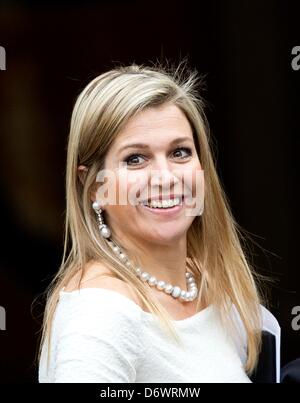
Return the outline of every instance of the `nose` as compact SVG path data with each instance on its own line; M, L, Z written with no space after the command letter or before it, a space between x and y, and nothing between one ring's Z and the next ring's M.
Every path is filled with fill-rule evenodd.
M165 190L166 192L174 187L179 181L179 179L170 167L167 160L163 157L157 160L156 164L153 164L151 168L149 177L150 181L150 187L153 188L159 187L163 191Z

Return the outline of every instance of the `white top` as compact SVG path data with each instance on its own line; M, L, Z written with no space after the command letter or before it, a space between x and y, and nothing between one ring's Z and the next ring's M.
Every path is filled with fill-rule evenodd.
M69 292L61 291L53 322L51 342L51 350L48 374L46 369L47 344L44 344L39 367L39 383L79 382L148 382L169 383L184 382L230 382L247 383L251 382L244 370L243 366L246 357L222 326L216 308L212 305L192 316L182 320L172 320L182 341L182 346L177 345L161 328L152 314L143 310L135 302L115 291L98 288L85 288Z

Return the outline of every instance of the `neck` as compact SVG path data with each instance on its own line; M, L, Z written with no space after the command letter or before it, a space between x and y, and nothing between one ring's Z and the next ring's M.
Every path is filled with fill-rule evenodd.
M186 265L187 249L185 236L171 244L165 245L152 243L142 240L136 240L132 241L128 238L126 238L126 244L123 240L120 244L124 246L128 252L128 256L135 266L139 266L144 271L157 278L157 280L162 280L173 285L180 286L184 291L186 288L186 278L185 274L187 269ZM129 254L132 250L132 255Z

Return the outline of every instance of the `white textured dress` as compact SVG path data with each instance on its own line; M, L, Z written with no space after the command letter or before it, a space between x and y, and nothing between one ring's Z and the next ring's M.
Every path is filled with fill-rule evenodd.
M169 383L198 382L247 383L251 382L244 370L246 355L241 343L234 339L224 330L215 307L211 305L194 315L185 319L173 321L182 342L181 346L176 344L161 328L151 313L143 311L135 302L115 291L99 288L84 288L71 292L60 291L60 297L53 320L49 366L47 372L47 344L43 345L41 359L39 365L39 382L48 383L74 382L78 383L89 382L122 382Z

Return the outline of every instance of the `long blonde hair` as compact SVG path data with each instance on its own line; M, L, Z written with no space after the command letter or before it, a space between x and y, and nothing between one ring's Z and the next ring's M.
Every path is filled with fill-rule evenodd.
M66 175L66 206L64 248L61 266L48 288L39 354L45 341L48 340L48 354L50 350L50 338L52 322L60 292L78 270L82 270L81 280L86 266L91 259L103 262L109 266L113 275L132 286L141 300L158 321L176 337L170 316L152 295L147 284L141 282L129 268L116 258L106 240L101 238L91 203L90 192L95 183L97 174L104 166L104 158L111 144L131 117L148 107L154 107L169 103L176 105L184 112L193 130L195 144L202 167L205 173L205 208L202 216L196 216L187 234L187 264L197 279L201 281L198 303L215 304L218 308L224 323L228 322L230 307L234 304L245 328L247 336L248 352L245 368L248 373L252 372L256 365L261 343L261 325L260 308L261 298L258 291L256 274L250 265L241 244L242 233L241 229L234 219L216 171L210 132L204 112L204 103L199 91L202 87L202 78L195 69L188 68L184 61L175 67L158 63L149 66L133 64L126 66L120 65L96 77L83 90L78 97L73 110L68 141ZM84 182L78 179L78 165L87 165L88 170ZM135 251L126 251L129 256Z

